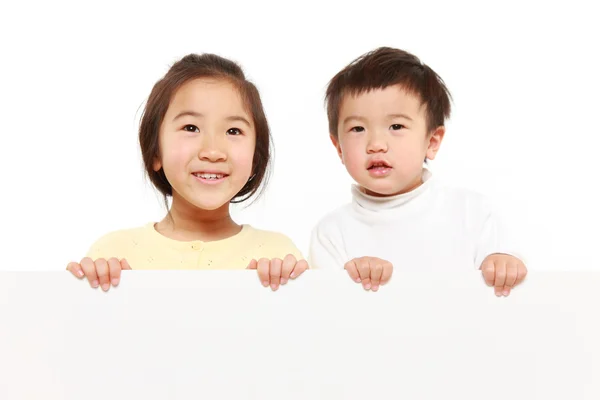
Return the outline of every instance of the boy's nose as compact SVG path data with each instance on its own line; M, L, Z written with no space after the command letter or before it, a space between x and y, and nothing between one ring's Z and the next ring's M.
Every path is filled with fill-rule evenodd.
M387 143L384 139L379 136L372 136L369 140L368 144L367 145L367 153L372 154L370 153L387 152L388 147Z

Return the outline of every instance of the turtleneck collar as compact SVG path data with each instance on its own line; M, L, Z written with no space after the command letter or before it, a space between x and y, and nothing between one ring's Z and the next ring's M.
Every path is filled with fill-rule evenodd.
M382 197L369 195L365 193L365 189L356 184L352 185L351 189L354 203L362 209L373 211L378 211L401 208L412 202L426 192L433 182L432 172L425 168L424 167L422 179L423 183L412 191L398 195Z

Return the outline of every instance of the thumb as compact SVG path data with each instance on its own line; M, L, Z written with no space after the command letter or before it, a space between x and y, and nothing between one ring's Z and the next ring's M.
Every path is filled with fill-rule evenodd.
M494 285L495 277L495 267L493 263L494 262L488 261L482 264L481 268L482 274L486 284L489 286L493 286Z
M253 259L252 259L246 269L255 270L257 269L257 260Z
M131 266L128 263L126 259L122 259L121 261L120 259L121 269L124 270L132 270Z

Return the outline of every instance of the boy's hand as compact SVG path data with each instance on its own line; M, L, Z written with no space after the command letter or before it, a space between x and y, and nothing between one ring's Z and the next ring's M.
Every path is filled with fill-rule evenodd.
M131 270L131 268L125 259L119 260L115 258L110 258L108 261L102 258L95 261L87 257L82 259L80 263L72 262L68 264L67 269L69 271L78 278L86 277L92 288L96 288L100 285L104 291L108 291L111 285L116 286L119 284L121 275L121 270Z
M263 286L266 287L270 286L273 291L277 290L280 285L285 285L289 279L295 279L308 269L308 263L304 260L297 261L293 255L289 254L282 260L277 258L269 260L270 259L262 258L257 261L253 259L248 266L247 269L257 270L259 278Z
M496 296L508 296L513 288L524 280L527 274L527 269L521 260L513 256L502 254L493 254L486 257L481 266L481 270L485 281L488 286L494 286Z
M390 262L374 257L363 257L359 258L356 258L346 263L344 267L353 280L358 283L362 282L362 286L366 290L378 291L380 285L386 284L391 278L393 267Z

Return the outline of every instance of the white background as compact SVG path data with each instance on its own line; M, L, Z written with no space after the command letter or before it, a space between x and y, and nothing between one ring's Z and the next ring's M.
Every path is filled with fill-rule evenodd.
M413 2L388 1L295 3L223 2L97 2L47 2L3 2L0 8L0 156L3 261L0 270L57 270L82 257L93 241L106 232L162 219L165 211L145 180L137 143L137 124L145 100L152 87L174 61L191 52L213 52L238 61L261 92L274 137L276 152L274 174L266 197L251 207L236 212L237 221L287 233L306 254L310 230L323 214L349 200L349 180L329 141L323 97L327 81L352 59L382 44L412 51L443 77L454 97L454 110L439 157L432 165L433 171L448 182L484 192L503 207L514 227L527 239L531 269L600 269L596 251L600 219L596 153L600 141L598 123L600 81L597 39L600 35L592 2Z

